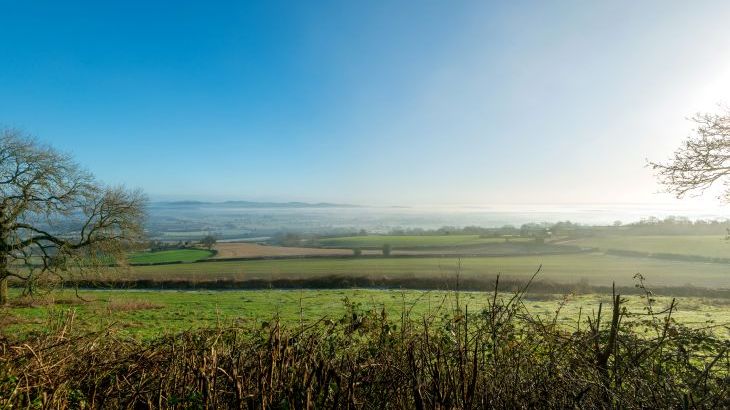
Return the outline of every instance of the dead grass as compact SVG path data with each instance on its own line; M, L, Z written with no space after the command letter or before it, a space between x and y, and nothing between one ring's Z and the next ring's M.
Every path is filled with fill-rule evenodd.
M271 246L249 243L219 243L213 248L218 252L214 259L239 258L271 257L292 256L349 256L353 254L352 249L329 249L311 248L293 247Z
M4 328L6 326L23 323L27 321L11 313L5 309L0 309L0 328Z

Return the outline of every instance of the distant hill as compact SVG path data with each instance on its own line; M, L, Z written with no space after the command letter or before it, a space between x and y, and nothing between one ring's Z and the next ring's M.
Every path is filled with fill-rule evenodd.
M223 207L228 208L328 208L335 207L340 208L345 207L352 208L359 207L358 205L346 204L340 204L321 202L317 203L295 202L269 202L237 201L209 202L201 201L164 201L162 202L153 202L151 205L155 207L176 207L215 208L219 208Z

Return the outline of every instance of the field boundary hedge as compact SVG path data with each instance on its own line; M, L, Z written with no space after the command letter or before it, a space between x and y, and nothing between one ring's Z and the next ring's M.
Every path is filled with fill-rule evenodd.
M184 290L247 290L270 289L347 289L357 288L380 289L441 290L482 291L487 292L493 290L497 276L475 278L461 278L457 284L455 278L415 277L379 277L328 275L319 277L266 279L256 278L242 280L230 279L190 280L165 280L147 279L125 280L87 280L67 281L63 285L69 288L92 289L108 288L117 289ZM608 294L612 293L612 287L591 285L582 282L574 283L559 283L537 279L530 286L531 293L550 294L566 294L570 293L581 294L593 293ZM655 294L680 297L709 297L730 299L730 288L708 288L688 286L679 287L659 287L652 289ZM500 288L506 291L514 291L525 285L524 281L499 278ZM615 288L622 294L642 294L642 289L632 286L620 286Z
M669 253L653 252L646 252L626 250L616 249L608 249L604 251L608 255L616 256L635 257L658 259L685 262L698 262L713 263L730 264L730 258L724 258L712 257L697 255L690 255Z

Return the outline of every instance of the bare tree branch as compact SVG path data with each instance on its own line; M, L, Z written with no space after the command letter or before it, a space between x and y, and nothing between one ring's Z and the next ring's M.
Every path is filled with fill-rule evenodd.
M718 182L723 184L726 188L723 197L724 201L730 201L730 136L730 108L723 108L721 113L713 113L697 114L692 119L697 125L693 135L687 138L669 161L664 163L648 162L650 166L656 171L659 181L666 187L667 191L680 198L692 193L701 193Z
M0 303L7 302L7 282L10 277L26 282L27 287L44 277L65 277L90 271L97 271L113 264L123 264L128 249L142 238L146 199L141 191L101 185L91 174L81 168L67 155L58 152L15 130L0 130Z

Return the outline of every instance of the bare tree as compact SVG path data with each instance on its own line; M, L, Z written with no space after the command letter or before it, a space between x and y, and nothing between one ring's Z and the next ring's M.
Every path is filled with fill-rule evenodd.
M695 115L692 119L697 125L694 134L686 139L670 160L665 163L658 163L650 162L649 165L655 170L660 181L666 187L668 191L680 198L692 192L702 192L717 182L721 183L725 186L724 199L730 202L730 108L725 107L720 113L708 113Z
M200 243L204 246L210 250L215 245L217 241L214 235L207 235L201 239Z
M13 278L24 285L29 292L39 282L63 280L112 265L124 264L126 251L142 237L146 198L141 191L105 186L96 181L92 175L81 168L69 157L17 131L0 129L0 305L8 302L8 279Z

